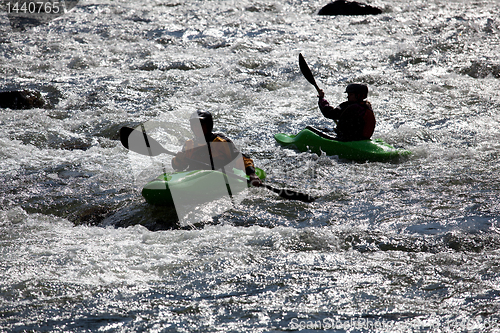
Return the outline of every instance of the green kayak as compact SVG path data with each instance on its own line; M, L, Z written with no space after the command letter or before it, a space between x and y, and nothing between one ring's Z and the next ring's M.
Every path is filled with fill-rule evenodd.
M397 149L386 143L381 139L344 142L335 140L333 137L313 127L308 126L296 135L292 135L280 133L273 135L277 142L284 146L292 146L303 152L309 150L319 155L323 152L327 155L331 156L336 155L342 158L361 162L370 161L381 161L381 162L393 160L403 156L411 155L411 152L407 150Z
M157 206L172 206L175 204L199 204L224 197L230 193L235 194L240 192L249 187L247 182L248 178L244 171L234 168L232 173L225 174L216 170L198 170L163 174L145 185L142 191L142 195L149 204ZM266 175L262 169L256 168L256 175L261 179L265 179Z

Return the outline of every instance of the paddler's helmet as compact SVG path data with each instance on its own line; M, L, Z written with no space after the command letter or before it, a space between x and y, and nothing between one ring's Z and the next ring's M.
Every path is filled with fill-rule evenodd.
M190 121L190 122L197 121L199 121L201 125L205 124L207 129L211 134L213 127L213 119L212 114L208 111L199 110L191 114Z
M363 99L367 97L368 92L368 88L365 84L361 84L353 83L354 84L349 84L346 88L345 92L348 93L350 93L361 94L363 97L364 95Z

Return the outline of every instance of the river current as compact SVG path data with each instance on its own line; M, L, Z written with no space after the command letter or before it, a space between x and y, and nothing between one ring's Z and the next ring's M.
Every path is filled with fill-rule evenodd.
M318 11L327 1L163 1L81 1L71 10L53 20L27 29L12 29L4 7L0 19L0 80L2 90L29 89L41 92L47 106L24 110L0 108L0 332L275 332L500 332L500 63L500 4L495 0L467 1L369 1L384 12L374 16L317 16ZM225 133L269 175L265 182L318 196L313 204L286 200L265 189L250 189L244 199L223 213L202 217L199 224L177 226L175 210L149 206L140 194L145 179L157 176L161 170L147 159L139 159L120 144L118 132L122 126L136 126L147 121L171 124L183 139L190 138L188 115L201 108L214 113L216 131ZM298 68L298 54L302 52L330 104L336 105L346 99L345 86L353 82L366 82L377 121L374 137L413 152L411 157L396 161L359 163L278 146L273 137L274 133L296 133L308 125L333 128L333 123L320 115L315 88L305 80ZM177 152L183 143L165 136L161 144ZM170 168L170 157L164 154L158 159Z

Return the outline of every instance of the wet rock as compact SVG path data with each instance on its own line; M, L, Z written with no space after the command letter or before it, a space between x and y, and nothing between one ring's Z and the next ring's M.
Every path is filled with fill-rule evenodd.
M40 92L27 90L23 90L19 91L6 91L0 92L0 108L20 109L24 109L39 108L44 106L45 102L41 96Z
M318 15L377 15L382 13L382 10L376 7L354 1L337 0L337 1L328 4L319 10Z
M256 3L258 4L253 4L250 6L245 8L246 11L253 12L276 12L278 9L276 5L272 4L271 5Z
M465 67L461 69L459 73L461 74L470 76L474 78L485 78L489 77L500 78L500 65L492 63L488 63L479 61L473 61L470 66Z
M114 208L99 206L91 206L84 208L78 212L74 213L70 218L75 225L87 225L96 226L108 216L112 214Z
M173 207L156 207L143 203L138 205L134 204L116 210L111 214L106 216L98 225L104 227L113 226L116 228L125 228L137 225L141 225L151 231L184 229L199 229L203 227L202 225L191 225L184 227L180 225L175 208Z

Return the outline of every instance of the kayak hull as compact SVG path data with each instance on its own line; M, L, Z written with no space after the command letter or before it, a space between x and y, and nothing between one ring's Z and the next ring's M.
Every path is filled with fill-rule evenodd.
M348 142L338 141L331 136L317 129L308 126L297 134L295 135L280 133L273 135L277 142L284 146L296 147L300 152L310 151L319 155L323 152L327 155L332 156L336 155L342 158L360 162L371 161L378 161L382 162L389 161L405 156L411 155L410 151L398 149L386 143L381 139L353 141Z
M146 184L142 191L142 195L149 204L156 206L174 206L175 203L182 204L201 204L208 201L217 199L231 194L235 194L249 187L247 182L248 178L242 170L233 169L234 175L225 176L222 172L215 170L197 170L164 174L160 175L155 179ZM256 168L256 174L260 179L265 179L266 175L262 169Z

